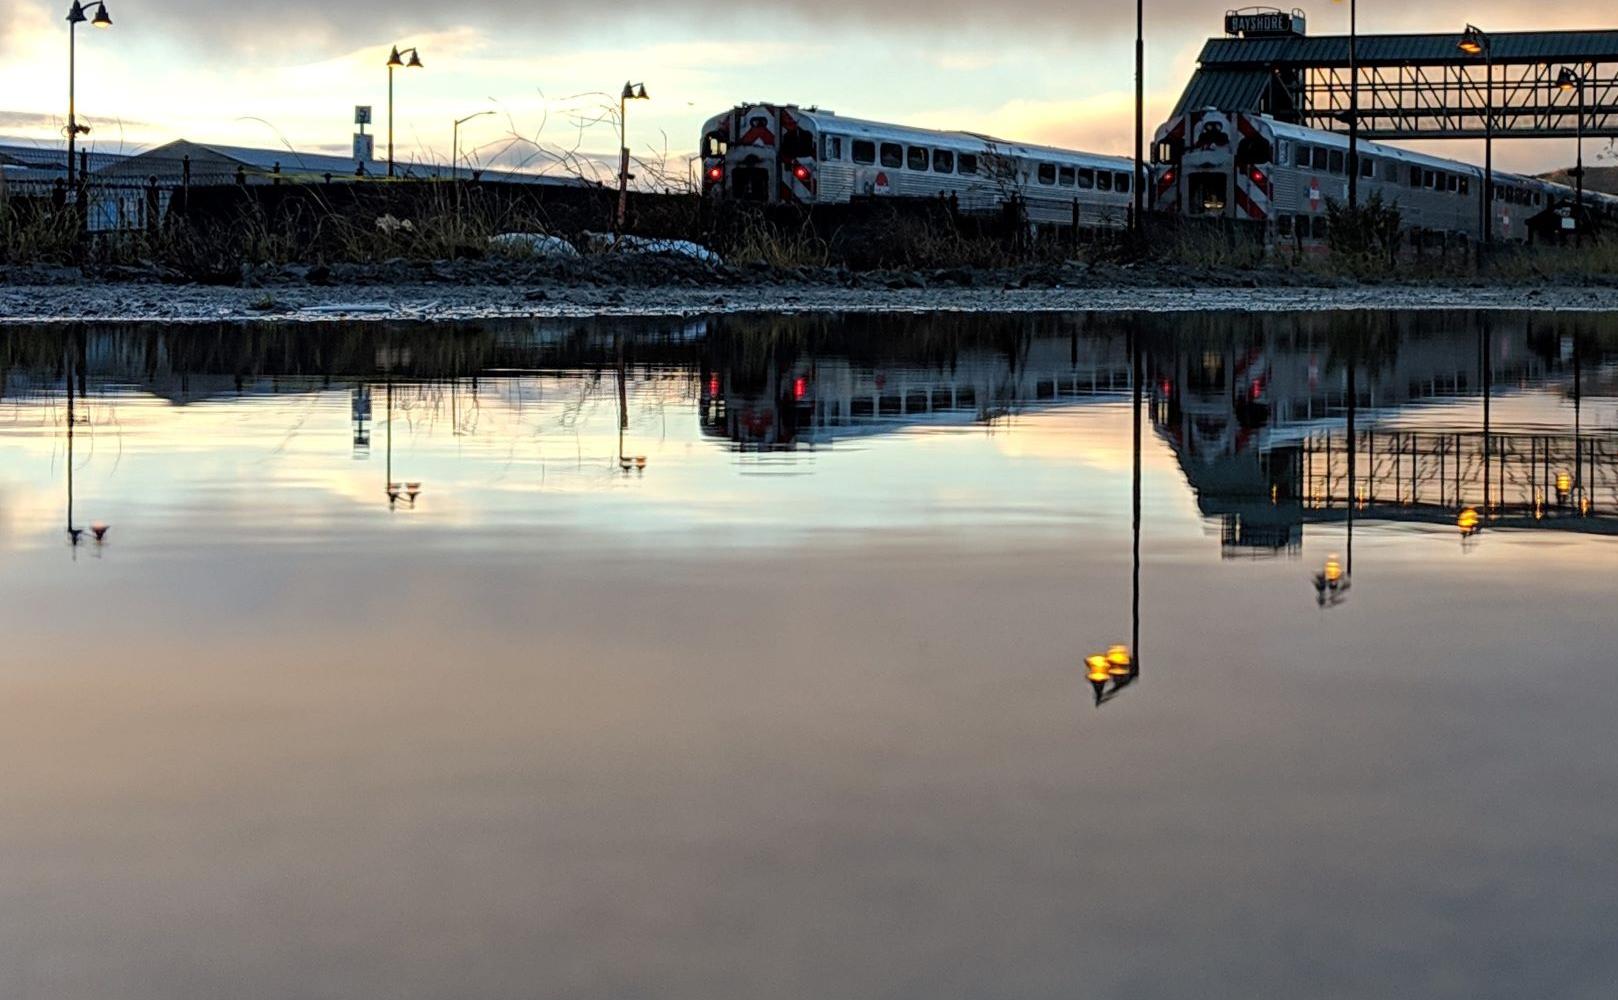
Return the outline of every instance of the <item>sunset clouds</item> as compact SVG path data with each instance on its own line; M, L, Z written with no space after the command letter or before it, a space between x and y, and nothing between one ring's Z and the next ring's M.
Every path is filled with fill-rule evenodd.
M742 100L792 101L831 107L845 114L956 128L1108 152L1127 152L1131 139L1133 9L1129 5L1016 0L990 5L954 0L892 0L886 3L708 0L678 5L628 0L609 5L573 0L445 5L435 0L397 0L382 9L305 1L252 0L227 8L209 0L111 0L112 30L80 34L79 109L96 127L91 139L99 149L136 148L181 136L197 140L335 150L348 148L353 104L372 104L379 123L385 114L385 54L392 43L419 45L427 68L398 76L396 127L398 145L416 159L448 159L450 120L489 107L497 112L468 125L464 141L477 160L540 164L567 152L608 156L618 140L605 112L623 79L645 80L654 99L632 109L629 140L637 155L683 172L703 119ZM59 4L13 0L0 13L0 134L42 143L57 142L66 104L66 27ZM1219 32L1223 6L1183 0L1148 0L1148 129L1167 114L1182 89L1204 39ZM1364 30L1440 30L1473 21L1497 30L1606 25L1574 11L1448 4L1376 10L1367 2L1360 11ZM1503 166L1554 167L1571 155L1555 142L1499 149ZM1321 3L1309 12L1311 34L1336 33L1347 25L1344 6Z

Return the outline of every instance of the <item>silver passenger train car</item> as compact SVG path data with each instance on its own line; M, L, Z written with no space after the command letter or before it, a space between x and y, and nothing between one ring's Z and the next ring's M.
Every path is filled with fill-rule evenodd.
M740 105L705 122L701 146L703 195L766 204L843 204L860 197L951 198L963 212L992 212L1014 199L1022 200L1030 223L1057 226L1077 224L1083 228L1121 228L1127 225L1132 201L1132 159L1006 141L968 132L933 130L845 117L821 109L771 104Z
M1153 211L1188 217L1240 219L1263 227L1270 245L1314 250L1326 246L1328 203L1347 203L1347 136L1277 121L1266 116L1206 109L1175 116L1157 130L1153 152L1154 168L1150 201ZM1483 170L1474 165L1375 142L1360 141L1358 152L1361 202L1375 194L1399 210L1407 244L1411 249L1480 239L1484 221ZM1492 215L1494 240L1525 243L1547 212L1569 219L1576 192L1564 185L1495 170ZM1586 214L1593 221L1618 218L1618 197L1585 191Z

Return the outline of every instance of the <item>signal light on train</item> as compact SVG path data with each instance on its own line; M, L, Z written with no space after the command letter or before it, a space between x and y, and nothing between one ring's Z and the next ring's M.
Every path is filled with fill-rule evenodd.
M1265 184L1267 180L1265 173L1260 169L1255 167L1250 170L1249 175L1250 179L1256 184L1261 186Z
M706 176L709 181L713 183L718 183L723 179L724 173L723 167L717 165L709 168L706 172Z
M1162 183L1166 185L1174 182L1176 175L1176 171L1172 168L1165 170L1162 176Z
M810 178L810 173L809 169L801 164L793 167L793 174L796 179L800 181L806 181Z
M792 389L794 401L799 401L803 400L807 394L807 379L801 376L794 379Z

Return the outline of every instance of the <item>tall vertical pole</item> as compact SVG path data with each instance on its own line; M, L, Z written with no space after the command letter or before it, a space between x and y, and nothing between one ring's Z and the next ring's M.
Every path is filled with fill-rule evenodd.
M1144 0L1136 0L1135 79L1134 133L1134 191L1132 225L1137 234L1143 231L1145 206L1144 124L1143 89L1144 69L1143 10Z
M452 182L458 179L458 162L459 156L458 152L459 148L458 143L458 131L460 120L458 119L454 121L452 129L452 144L451 177Z
M395 176L394 142L394 66L390 63L388 67L388 138L387 175L390 179Z
M1584 229L1584 172L1582 152L1585 112L1585 77L1582 70L1577 79L1577 96L1578 100L1576 133L1577 137L1576 160L1576 184L1575 223L1576 245L1582 246Z
M1353 527L1356 505L1358 501L1357 492L1357 373L1358 355L1350 358L1347 368L1347 435L1346 439L1348 492L1346 515L1346 575L1351 581L1353 574Z
M75 65L76 57L76 21L72 20L70 15L69 100L67 131L68 135L66 183L69 192L73 192L75 175L75 147L78 130L76 119L75 81L76 77Z
M626 136L626 111L629 86L627 82L620 96L620 111L619 120L620 144L619 196L615 221L617 233L622 234L625 224L627 212L627 186L629 162L629 153Z
M1350 0L1350 27L1348 52L1350 81L1350 100L1347 166L1348 170L1348 202L1350 209L1358 209L1359 162L1357 149L1359 124L1358 119L1357 19L1357 0Z

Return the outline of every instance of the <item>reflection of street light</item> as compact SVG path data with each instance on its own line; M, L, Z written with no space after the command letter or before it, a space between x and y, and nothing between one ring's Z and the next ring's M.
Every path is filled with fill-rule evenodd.
M66 184L69 190L73 189L75 176L75 147L76 137L89 131L89 127L79 125L76 118L75 90L76 86L76 25L86 20L84 7L78 0L74 0L66 18L70 26L69 87L69 102L67 132L68 138ZM91 24L98 28L107 28L113 25L104 3L98 3Z
M1352 582L1345 575L1343 564L1335 553L1328 557L1321 570L1314 578L1314 584L1317 594L1317 602L1321 607L1338 605L1343 600Z
M387 171L388 177L392 178L395 174L394 143L394 70L399 67L414 68L424 68L416 47L411 47L401 50L394 45L387 62L388 76L388 150ZM407 52L409 56L408 62L402 58Z
M1475 507L1468 506L1462 509L1457 517L1457 526L1461 533L1463 539L1473 536L1480 530L1480 516Z
M385 479L389 508L393 509L402 497L406 499L410 507L414 508L416 500L422 490L422 484L419 480L401 483L393 480L391 473L393 404L393 386L390 380L386 388L386 398L387 412L386 416Z
M1564 506L1567 504L1572 490L1572 477L1565 471L1561 471L1556 474L1554 483L1557 503Z

